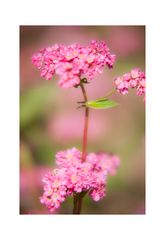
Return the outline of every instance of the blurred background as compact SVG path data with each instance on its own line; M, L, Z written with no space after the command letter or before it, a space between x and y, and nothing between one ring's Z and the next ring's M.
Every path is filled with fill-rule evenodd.
M51 46L55 43L68 44L76 43L88 45L92 39L101 40L105 40L112 53L116 54L117 58L113 69L111 70L105 67L103 74L97 76L91 83L86 85L88 97L91 100L102 96L113 88L113 78L130 70L134 67L140 67L143 71L145 68L145 26L20 26L20 214L50 214L46 208L40 204L39 197L42 195L43 189L42 179L45 173L55 166L55 153L61 150L65 150L74 146L81 149L81 145L84 119L84 113L83 109L77 109L76 102L83 99L80 89L71 88L66 90L59 88L56 80L48 81L40 77L39 71L32 65L31 60L32 55L43 47ZM84 197L82 212L84 214L145 214L145 104L142 98L137 96L135 91L131 91L128 95L124 96L117 93L113 94L112 98L120 103L119 107L113 109L101 110L90 110L90 118L88 140L88 152L94 152L103 151L108 152L112 152L120 156L121 160L121 164L116 176L109 178L107 186L107 194L105 198L97 203L93 202L89 197ZM61 208L54 214L72 214L72 198L68 198L66 202L63 203Z

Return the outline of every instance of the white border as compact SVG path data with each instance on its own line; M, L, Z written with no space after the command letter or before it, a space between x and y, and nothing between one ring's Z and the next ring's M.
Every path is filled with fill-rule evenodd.
M164 138L165 134L164 93L165 86L164 73L164 57L163 53L165 41L164 25L161 18L164 14L163 1L156 1L156 3L141 0L135 1L91 1L57 1L43 1L5 1L2 11L4 14L1 22L3 25L1 29L1 89L1 122L0 126L2 155L1 153L1 172L0 176L1 190L0 206L1 226L1 239L8 239L19 238L24 240L28 239L87 239L92 237L94 239L103 239L108 238L113 239L147 239L149 238L164 239L163 221L165 210L164 181ZM146 130L147 136L146 152L147 160L147 183L146 187L147 199L146 205L147 209L147 215L93 215L69 216L55 215L51 216L31 215L21 216L18 214L19 200L19 156L18 152L19 148L18 132L19 126L19 97L19 66L18 25L50 24L54 25L63 24L73 25L77 24L112 25L147 25L147 31L147 114L146 118L147 122Z

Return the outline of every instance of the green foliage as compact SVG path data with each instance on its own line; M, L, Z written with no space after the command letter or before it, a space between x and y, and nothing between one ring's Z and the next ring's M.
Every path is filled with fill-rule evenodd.
M31 150L28 145L28 144L22 142L20 148L20 155L21 167L23 167L27 169L29 169L33 167L33 158Z
M32 123L35 119L39 119L38 118L43 116L44 112L44 111L48 105L49 102L51 97L53 97L53 96L55 92L55 87L51 85L53 84L48 83L50 84L44 84L40 86L34 87L30 89L26 90L27 91L23 93L21 97L20 110L20 121L21 129Z
M98 99L94 100L96 101L88 101L86 104L87 107L95 109L104 109L116 107L118 104L118 103L112 100L109 100L105 98L100 98Z

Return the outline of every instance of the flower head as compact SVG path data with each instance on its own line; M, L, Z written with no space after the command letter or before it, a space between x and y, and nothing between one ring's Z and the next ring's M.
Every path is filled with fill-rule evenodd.
M61 203L66 199L66 197L76 193L85 192L89 194L94 201L98 201L105 196L106 180L108 174L115 175L116 171L119 166L120 161L118 157L114 155L110 154L102 153L97 154L93 153L88 154L85 162L82 162L81 156L81 152L75 148L74 148L59 152L56 155L56 161L57 167L46 175L43 180L44 184L44 191L43 195L40 199L41 203L47 206L50 211L54 211L55 209L60 207Z
M144 72L142 72L139 68L135 68L131 70L131 72L125 74L121 77L119 77L115 78L115 84L117 91L124 95L127 94L130 88L136 88L137 94L139 96L145 95L145 76Z
M82 46L78 44L74 44L67 46L55 44L54 46L45 48L41 50L37 53L33 55L32 59L32 63L41 71L41 76L46 78L47 80L51 80L54 75L56 74L60 76L59 85L63 88L67 88L75 86L80 83L80 78L85 77L91 80L95 77L95 75L102 72L104 66L106 65L110 68L112 68L115 61L115 55L111 54L109 49L104 41L99 42L94 40L92 40L89 46Z

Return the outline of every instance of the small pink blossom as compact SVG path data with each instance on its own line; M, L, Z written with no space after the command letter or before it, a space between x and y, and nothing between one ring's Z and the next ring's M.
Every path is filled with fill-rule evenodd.
M94 201L98 201L105 196L106 180L108 174L115 175L120 163L120 161L118 157L112 154L100 153L97 154L93 153L88 154L85 162L82 162L81 155L83 154L75 148L74 148L59 152L56 155L56 161L57 167L52 171L45 175L43 180L44 184L44 193L40 199L41 203L45 205L50 211L54 211L55 209L59 208L62 202L69 196L76 193L85 192L89 194Z
M127 73L122 76L123 77L118 77L114 80L117 91L124 95L125 94L127 94L130 88L136 88L137 94L139 96L145 95L145 76L144 72L143 72L138 68L133 68L130 73Z
M92 80L97 74L102 72L104 66L106 65L110 68L112 68L115 61L115 55L111 54L109 49L104 41L100 41L102 42L92 40L89 46L82 46L78 44L74 44L67 46L55 44L54 46L42 49L38 53L34 54L32 58L32 62L37 68L41 70L41 76L47 79L47 80L51 80L55 74L60 75L59 84L62 88L67 88L75 86L80 83L80 78L86 77L88 80Z

